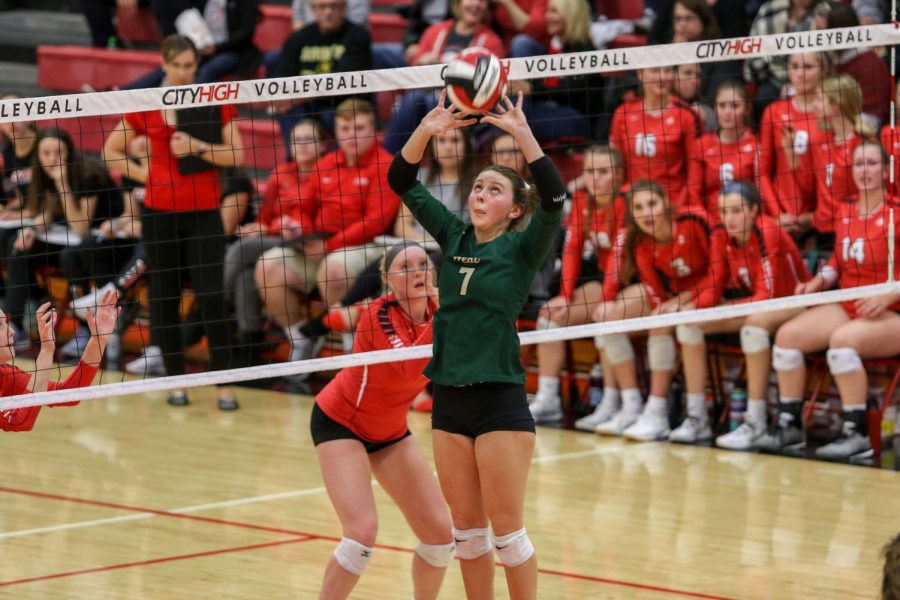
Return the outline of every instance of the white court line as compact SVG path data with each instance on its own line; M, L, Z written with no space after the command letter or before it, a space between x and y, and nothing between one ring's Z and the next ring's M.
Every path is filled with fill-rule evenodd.
M155 513L137 513L133 514L84 521L9 532L0 532L0 540L99 526L144 520L156 517L165 516ZM190 513L277 500L315 495L327 491L324 486L271 494L169 509L162 511L177 514ZM623 450L623 446L605 446L591 450L535 457L532 462L538 465L554 463L574 459L600 455L610 452L619 452ZM378 484L373 479L373 486Z

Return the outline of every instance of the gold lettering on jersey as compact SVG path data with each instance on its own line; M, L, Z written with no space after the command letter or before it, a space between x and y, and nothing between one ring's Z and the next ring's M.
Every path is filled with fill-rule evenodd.
M331 62L340 60L346 51L346 48L340 44L334 44L323 46L306 46L301 49L300 62Z
M479 264L482 259L475 257L471 257L455 256L451 259L455 262L465 264Z

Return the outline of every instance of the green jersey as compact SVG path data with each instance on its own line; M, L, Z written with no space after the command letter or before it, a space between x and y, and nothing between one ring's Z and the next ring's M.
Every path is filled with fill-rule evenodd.
M561 211L539 207L524 230L520 232L508 232L482 245L476 242L474 228L450 212L420 184L416 184L401 197L416 218L439 244L444 254L439 280L440 306L433 319L434 343L433 357L424 372L433 382L446 386L474 384L484 382L525 383L525 374L520 358L516 321L527 300L532 281L551 250L559 232ZM563 191L554 198L560 205L565 196Z

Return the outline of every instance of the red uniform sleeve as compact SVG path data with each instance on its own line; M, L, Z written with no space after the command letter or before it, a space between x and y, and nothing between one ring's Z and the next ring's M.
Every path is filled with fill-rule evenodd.
M772 111L773 106L769 106L765 109L760 128L759 145L759 185L765 213L776 218L782 213L776 195L773 176L775 162L774 125Z
M706 308L717 306L721 303L730 268L727 259L727 234L721 226L713 229L709 255L709 265L707 273L698 286L699 290L693 301L696 308Z
M656 270L653 257L653 250L654 242L645 237L638 245L635 251L635 261L639 279L645 286L651 294L652 299L659 303L668 298L668 294Z
M260 224L268 231L279 211L275 208L278 201L280 170L276 165L267 180L265 190L261 202L260 210L256 220L256 222Z
M390 156L386 153L378 153L373 165L366 168L366 175L370 182L364 201L363 220L353 223L327 240L326 247L329 252L345 247L361 245L386 232L392 227L398 213L400 204L400 197L391 190L386 181L389 162L384 156Z
M42 406L29 407L7 410L0 412L0 430L20 432L32 430ZM98 370L98 366L90 366L80 361L73 371L64 381L59 383L51 382L47 385L49 390L72 389L78 387L90 386ZM30 377L26 372L4 364L2 371L2 393L3 397L19 395L27 392L27 387ZM80 402L75 401L55 404L50 408L58 406L74 406Z
M707 193L705 189L704 141L705 136L693 139L688 149L688 171L687 176L688 200L688 207L695 209L706 208L707 204Z
M620 151L625 158L628 147L628 142L625 129L624 105L620 105L614 112L611 124L609 139L611 145ZM626 175L625 182L631 176L626 171ZM627 159L626 161L626 169L627 171Z
M437 41L438 35L441 30L446 27L446 21L441 23L437 23L426 28L419 41L418 48L411 62L411 66L416 66L421 58L427 53L436 51L435 45Z
M91 385L99 369L99 365L89 365L83 361L79 361L75 368L66 379L60 382L49 382L48 389L53 390L72 389L82 387L86 387ZM78 404L74 402L72 403L60 403L61 406Z
M561 284L560 295L570 302L573 298L574 292L581 268L581 255L584 244L584 214L587 196L583 193L576 193L573 200L573 205L568 226L566 231L562 257L561 278Z
M315 174L306 180L306 182L299 186L299 195L300 201L293 206L287 211L284 214L302 225L304 231L318 231L317 218L321 208L321 201L319 195L319 177Z
M603 295L603 301L608 302L614 300L616 296L623 286L622 277L622 272L624 268L626 231L623 229L619 231L613 244L612 250L608 255L607 262L604 268Z

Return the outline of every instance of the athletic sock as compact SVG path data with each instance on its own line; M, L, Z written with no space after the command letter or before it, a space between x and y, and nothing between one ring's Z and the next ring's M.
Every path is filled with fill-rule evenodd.
M706 402L705 393L687 393L687 403L686 407L687 415L703 422L708 421L708 414L706 408Z
M621 390L622 409L632 413L637 413L641 412L643 400L639 389L635 388Z
M767 421L767 409L766 400L762 399L748 399L747 408L747 417L744 421L748 420L756 425L765 425Z
M648 398L645 408L645 414L653 414L658 416L667 415L667 399L662 397L651 394Z
M605 387L603 392L603 396L602 403L611 406L615 407L617 409L621 406L621 397L619 389L610 387Z
M543 398L559 396L559 377L540 375L538 379L538 392Z

